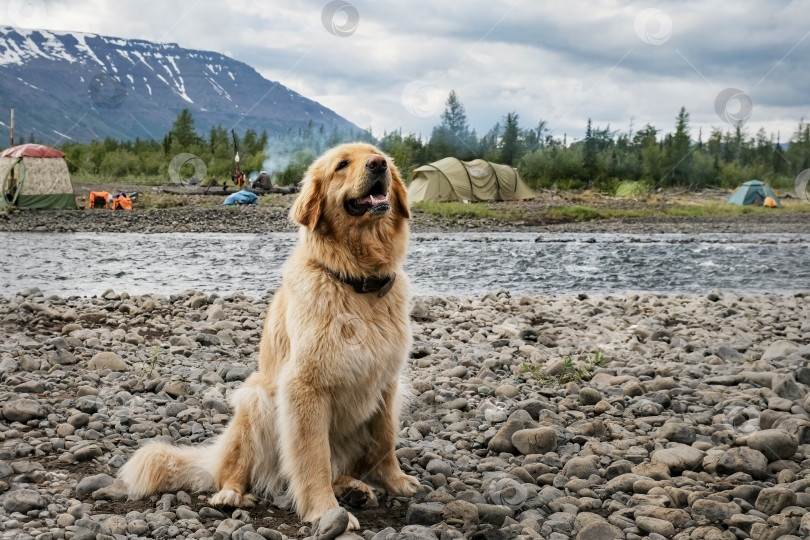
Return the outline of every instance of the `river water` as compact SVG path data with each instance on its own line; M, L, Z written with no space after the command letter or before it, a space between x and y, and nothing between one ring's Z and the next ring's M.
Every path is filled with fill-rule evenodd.
M514 295L530 294L655 292L670 293L705 293L713 290L788 293L810 289L810 234L769 234L635 235L502 233L413 234L406 265L415 294L470 296L503 289ZM132 294L158 293L167 295L190 289L227 294L239 290L256 297L281 284L281 267L298 238L294 233L250 234L200 233L145 234L77 233L0 233L3 256L0 266L0 295L6 296L31 287L38 287L46 294L92 296L111 289Z

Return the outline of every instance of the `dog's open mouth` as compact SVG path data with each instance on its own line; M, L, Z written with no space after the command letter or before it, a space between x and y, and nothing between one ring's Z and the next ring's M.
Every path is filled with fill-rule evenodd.
M345 206L347 212L353 216L361 216L367 213L373 215L382 215L389 211L391 207L384 189L383 181L377 181L371 188L366 195L346 201Z

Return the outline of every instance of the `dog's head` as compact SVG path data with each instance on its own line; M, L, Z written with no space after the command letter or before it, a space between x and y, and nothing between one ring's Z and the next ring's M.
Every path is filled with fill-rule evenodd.
M338 146L328 151L315 161L306 172L301 193L291 209L290 218L313 232L320 224L332 229L336 227L361 227L380 223L401 221L410 217L405 187L392 160L375 147L364 143L352 143Z

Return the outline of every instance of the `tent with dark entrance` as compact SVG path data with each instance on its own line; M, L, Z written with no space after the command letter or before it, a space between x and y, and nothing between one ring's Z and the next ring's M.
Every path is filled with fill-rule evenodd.
M68 169L63 153L58 150L38 144L25 144L8 148L0 154L0 208L11 206L22 208L51 209L76 209L77 207Z
M410 202L427 201L464 201L475 202L497 200L517 200L530 199L536 196L520 177L516 169L507 165L494 163L481 159L465 162L453 157L448 157L413 170L413 180L408 187L408 196Z
M744 183L730 196L727 202L731 204L741 205L770 206L781 207L781 203L773 190L768 185L761 181L755 179Z

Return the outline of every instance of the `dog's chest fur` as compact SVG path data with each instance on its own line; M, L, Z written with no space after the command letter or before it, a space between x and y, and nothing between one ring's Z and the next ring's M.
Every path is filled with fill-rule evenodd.
M335 372L341 372L343 376L334 378L329 392L332 404L333 420L343 426L362 423L378 410L381 404L383 393L397 383L411 344L410 328L405 309L400 306L393 305L391 310L379 310L380 316L356 322L361 325L362 334L355 337L363 339L360 343L349 340L343 347L337 348L335 356L331 360Z

